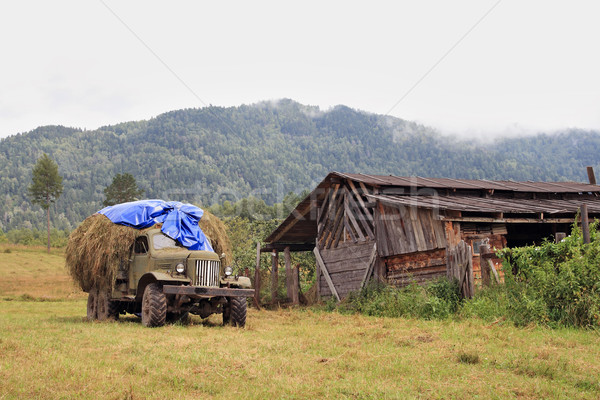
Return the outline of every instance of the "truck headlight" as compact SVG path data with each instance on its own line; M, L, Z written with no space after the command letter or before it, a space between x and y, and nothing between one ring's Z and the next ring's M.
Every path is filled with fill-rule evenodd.
M233 268L230 266L226 266L224 270L225 275L227 276L231 276L233 272Z
M183 263L179 263L176 265L176 269L177 273L181 274L184 273L185 269L185 267Z

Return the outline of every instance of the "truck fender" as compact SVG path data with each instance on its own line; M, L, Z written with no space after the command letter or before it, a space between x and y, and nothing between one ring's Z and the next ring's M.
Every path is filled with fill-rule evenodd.
M171 276L170 274L162 272L153 271L145 274L141 277L138 283L136 298L139 302L143 297L145 287L149 284L158 282L162 285L167 284L174 285L189 284L192 282L189 278L182 276Z

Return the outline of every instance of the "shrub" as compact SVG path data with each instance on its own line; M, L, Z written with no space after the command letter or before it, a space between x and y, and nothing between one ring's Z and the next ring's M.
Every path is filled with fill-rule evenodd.
M504 260L508 316L519 326L531 323L540 323L552 326L569 326L600 327L600 234L598 230L598 223L594 222L590 227L590 236L592 240L590 244L583 244L581 231L575 224L570 235L558 244L547 241L538 246L531 246L502 250L500 254Z

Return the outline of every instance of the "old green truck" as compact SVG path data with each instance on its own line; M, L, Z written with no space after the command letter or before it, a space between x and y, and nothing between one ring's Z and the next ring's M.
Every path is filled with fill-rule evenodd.
M231 267L222 265L223 257L211 251L188 250L156 228L151 228L139 231L131 248L129 258L120 261L119 268L112 284L107 287L93 287L88 291L87 316L88 320L104 320L117 319L120 314L128 313L141 315L142 325L149 327L160 327L168 321L186 321L190 313L204 318L216 313L222 314L223 324L241 327L246 326L247 298L255 295L248 277L235 276Z

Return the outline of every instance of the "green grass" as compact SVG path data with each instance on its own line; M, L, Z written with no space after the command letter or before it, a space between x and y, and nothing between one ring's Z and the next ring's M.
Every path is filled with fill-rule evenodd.
M517 328L509 324L494 324L476 318L432 320L374 317L308 309L250 310L246 329L222 327L218 315L203 321L194 316L189 326L173 325L152 329L142 327L138 318L131 316L114 323L86 322L84 297L52 297L38 288L33 296L14 288L9 296L0 296L0 399L162 399L166 398L299 399L326 398L336 399L485 398L537 398L600 398L600 337L596 331L576 329ZM13 249L10 255L41 257L44 249ZM14 266L1 254L0 271L10 270ZM0 274L0 287L8 287L5 274Z

